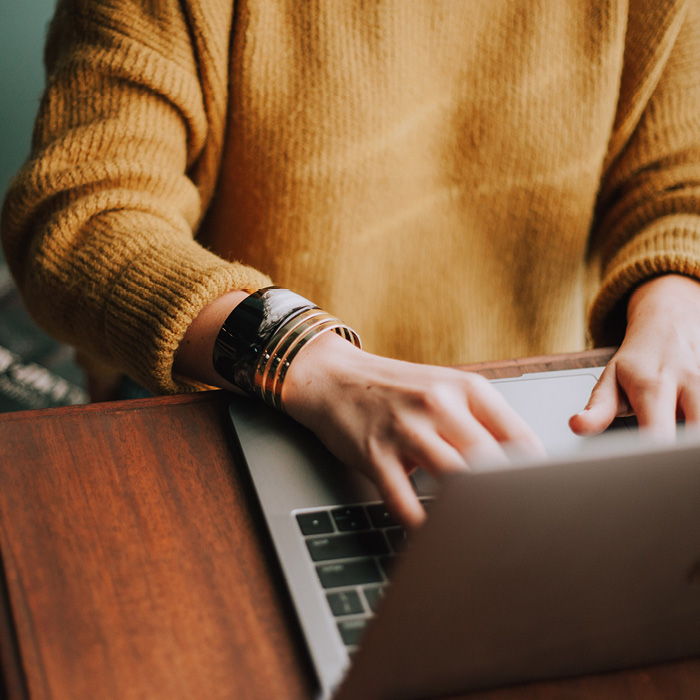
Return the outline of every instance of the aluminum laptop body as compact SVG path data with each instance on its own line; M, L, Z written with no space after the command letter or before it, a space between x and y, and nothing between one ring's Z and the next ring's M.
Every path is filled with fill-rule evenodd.
M700 435L669 448L623 438L599 453L517 468L449 477L425 528L418 532L393 572L390 590L364 636L338 700L428 698L462 691L649 665L658 662L700 656Z
M299 532L298 515L322 509L380 501L374 486L358 472L344 467L307 431L287 417L251 400L235 397L230 407L230 414L303 630L318 675L322 697L329 697L346 673L349 663L348 647L339 634L339 619L346 625L355 619L352 614L339 618L329 609L329 591L319 584L319 566L312 560L308 544ZM511 561L483 558L479 565L459 554L468 546L484 554L507 534L510 520L495 506L502 496L492 495L493 510L456 506L455 497L471 504L471 483L486 487L487 472L466 476L435 501L427 524L400 558L393 581L365 638L373 656L382 657L385 643L408 628L421 639L436 632L435 620L442 620L446 610L427 606L420 617L406 600L415 592L407 593L404 570L442 573L439 580L420 575L414 581L426 599L437 601L457 594L444 588L445 579L458 584L461 579L476 592L474 580L483 584L478 594L493 602L494 596L507 596L514 580L497 575L516 565ZM561 657L556 663L533 663L531 656L523 661L512 647L527 649L541 636L531 629L536 620L517 617L520 636L502 636L496 627L479 657L471 654L480 647L481 630L459 605L451 614L452 622L465 630L474 627L469 654L472 664L458 646L445 656L453 665L446 668L421 655L411 665L427 672L416 676L387 664L385 673L367 663L363 638L349 681L362 688L362 697L373 697L367 683L377 691L376 697L411 697L518 681L533 677L579 673L649 660L632 650L633 659L604 654L576 665ZM582 407L603 368L526 375L493 383L541 436L553 455L577 454L583 444L566 427L567 418ZM557 588L557 561L571 558L571 547L580 547L589 559L594 544L579 533L573 545L567 545L565 524L570 520L568 512L560 512L562 521L546 521L558 531L554 546L533 558L530 569L550 577L547 589L530 580L521 597L510 595L517 613L521 604L538 600L536 592ZM555 472L554 463L512 473L529 484L527 475L531 471L534 486L530 486L530 505L517 515L527 525L530 513L533 527L546 527L536 515L541 508L548 514L559 500L563 482L552 491L547 491L548 478L536 475ZM588 579L621 594L622 581L610 564L610 552L606 553L595 573L587 570ZM598 465L595 479L576 483L572 493L587 494L582 484L604 491L606 475L598 467L606 458L593 455L591 463ZM689 475L682 491L700 513L700 482ZM695 527L692 542L682 541L680 552L700 559L699 527ZM551 646L539 652L548 658L552 650L575 642L550 630ZM418 494L434 492L435 486L430 479L417 479ZM435 531L447 522L453 531L466 533L472 541ZM596 506L586 505L581 523L596 522ZM470 520L468 531L459 518L468 511L469 518L484 516L483 524ZM389 680L399 673L409 685L394 689ZM655 650L652 656L670 658L676 655L673 649ZM528 555L499 547L495 551L522 559ZM471 594L466 596L478 609L490 609ZM483 667L486 657L499 661L497 669ZM699 606L690 610L700 631ZM700 647L687 650L687 633L682 645L686 653L700 653ZM620 537L610 539L619 546L634 546ZM497 474L500 484L508 483L508 471ZM489 595L484 581L499 582ZM537 483L543 484L542 501L538 506ZM501 513L500 529L494 527L494 513ZM664 529L657 537L679 536ZM641 494L632 492L632 500L639 506ZM607 513L604 527L612 527L611 514ZM638 558L655 550L637 550ZM619 468L630 477L632 467ZM624 511L625 502L611 504ZM444 650L436 636L434 648ZM572 459L561 456L562 467ZM546 620L545 629L557 622ZM700 598L695 584L695 603ZM492 654L494 643L500 654ZM600 536L602 523L594 533Z

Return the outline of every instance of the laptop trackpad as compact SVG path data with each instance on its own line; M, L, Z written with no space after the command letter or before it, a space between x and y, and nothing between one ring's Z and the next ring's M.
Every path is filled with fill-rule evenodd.
M524 377L493 382L494 387L500 391L512 406L527 422L541 439L550 454L558 454L579 448L586 439L574 434L568 426L570 417L584 408L597 381L597 374L576 374L553 377Z

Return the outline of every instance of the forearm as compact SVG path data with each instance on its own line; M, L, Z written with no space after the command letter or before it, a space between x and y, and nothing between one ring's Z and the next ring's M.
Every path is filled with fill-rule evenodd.
M248 296L248 292L240 291L231 291L219 297L203 308L188 328L175 356L174 369L177 374L198 382L231 390L235 390L234 386L228 382L215 370L212 362L214 343L223 323L236 306Z

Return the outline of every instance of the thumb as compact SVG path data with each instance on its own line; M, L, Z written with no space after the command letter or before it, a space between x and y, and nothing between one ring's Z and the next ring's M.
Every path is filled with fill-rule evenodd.
M569 426L575 433L583 435L600 433L609 426L621 410L622 404L617 383L615 367L611 362L606 368L593 389L585 409L571 417L569 421Z

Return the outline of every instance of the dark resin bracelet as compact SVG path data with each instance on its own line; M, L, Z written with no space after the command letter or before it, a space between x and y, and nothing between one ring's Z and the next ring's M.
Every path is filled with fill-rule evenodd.
M266 287L255 292L239 303L225 321L215 341L213 353L213 365L219 375L249 395L256 394L254 377L256 367L263 353L278 329L300 313L318 307L307 299L289 290L276 287Z

